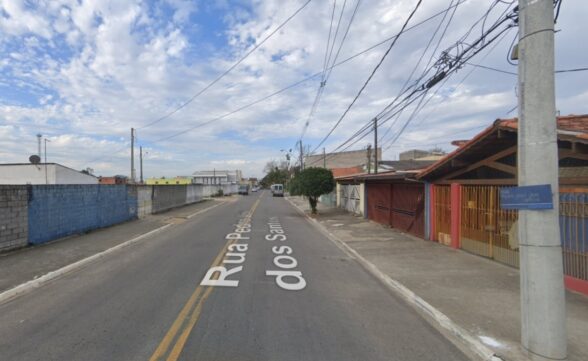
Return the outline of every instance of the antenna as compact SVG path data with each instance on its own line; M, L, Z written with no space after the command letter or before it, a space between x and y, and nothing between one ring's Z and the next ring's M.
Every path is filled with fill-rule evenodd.
M31 155L29 158L30 163L35 164L39 164L41 160L41 159L38 155L34 154L35 155Z

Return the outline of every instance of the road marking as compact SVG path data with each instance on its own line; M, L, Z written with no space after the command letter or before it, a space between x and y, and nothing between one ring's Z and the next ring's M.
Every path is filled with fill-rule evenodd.
M176 361L179 357L191 332L195 326L200 316L204 303L215 287L198 285L179 314L151 357L149 361L157 361L165 359L167 361ZM238 241L238 239L229 239L227 243L223 246L209 268L215 267L221 265L224 256L230 246ZM251 219L261 200L263 192L251 207L244 219ZM175 339L175 342L172 348L168 353L170 346Z

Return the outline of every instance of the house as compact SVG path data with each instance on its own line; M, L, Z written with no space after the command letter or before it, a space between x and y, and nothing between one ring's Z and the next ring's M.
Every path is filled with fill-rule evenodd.
M29 184L33 185L44 184L49 184L53 185L60 184L99 184L98 178L90 174L86 173L55 163L40 163L36 164L26 163L11 163L7 164L0 164L0 184L10 184L14 185L21 184Z
M336 178L339 192L338 205L351 212L364 215L364 217L376 222L419 237L425 237L425 187L423 183L414 179L420 170L399 170L368 174L363 174Z
M242 172L239 170L205 170L194 172L192 176L194 184L237 184L241 182L242 176Z
M500 205L500 189L517 185L517 141L518 119L497 119L493 124L470 140L455 142L459 147L417 175L417 179L427 183L427 210L429 222L428 233L430 239L515 267L519 264L517 222L519 213L515 210L503 210ZM563 250L564 270L568 287L588 292L588 235L581 230L588 226L588 219L582 210L588 209L588 115L557 116L557 141L559 162L560 220L561 239Z
M177 176L179 177L169 178L150 178L146 179L145 184L150 185L188 185L193 183L192 177L184 176Z
M116 184L126 184L128 183L128 179L126 176L122 175L114 175L116 176L105 177L101 176L98 178L99 182L99 184L111 184L109 185Z

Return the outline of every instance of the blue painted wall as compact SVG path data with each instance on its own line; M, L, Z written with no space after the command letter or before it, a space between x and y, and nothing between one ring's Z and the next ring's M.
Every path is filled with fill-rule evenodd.
M93 229L105 227L132 219L137 218L137 197L135 188L124 185L36 185L30 187L28 207L29 244L39 244L73 234L85 232Z

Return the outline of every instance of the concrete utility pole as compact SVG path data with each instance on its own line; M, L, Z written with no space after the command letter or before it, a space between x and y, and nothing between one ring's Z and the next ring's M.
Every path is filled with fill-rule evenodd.
M48 180L47 163L47 142L50 142L50 140L46 138L44 138L44 155L45 161L44 159L45 167L45 172L46 184L48 184Z
M323 168L326 168L326 151L324 146L323 149Z
M142 185L144 180L143 177L143 157L142 146L140 146L140 182Z
M368 145L367 148L367 173L370 174L371 172L371 159L372 161L371 152L371 145Z
M557 145L554 76L554 17L552 0L519 0L519 83L518 182L519 186L551 184L553 209L547 210L519 210L519 235L521 302L521 324L522 345L532 353L543 359L565 359L567 354L566 316L562 253L559 224L558 150Z
M134 158L134 139L135 135L134 128L131 128L131 183L135 183L135 177Z
M377 124L377 117L373 119L374 123L374 154L375 166L374 164L375 174L379 173L378 172L378 143Z
M38 139L38 155L40 159L42 154L41 151L41 143L42 133L41 135L40 133L36 135Z
M300 151L300 169L302 170L304 169L303 158L303 149L302 140L299 141Z

